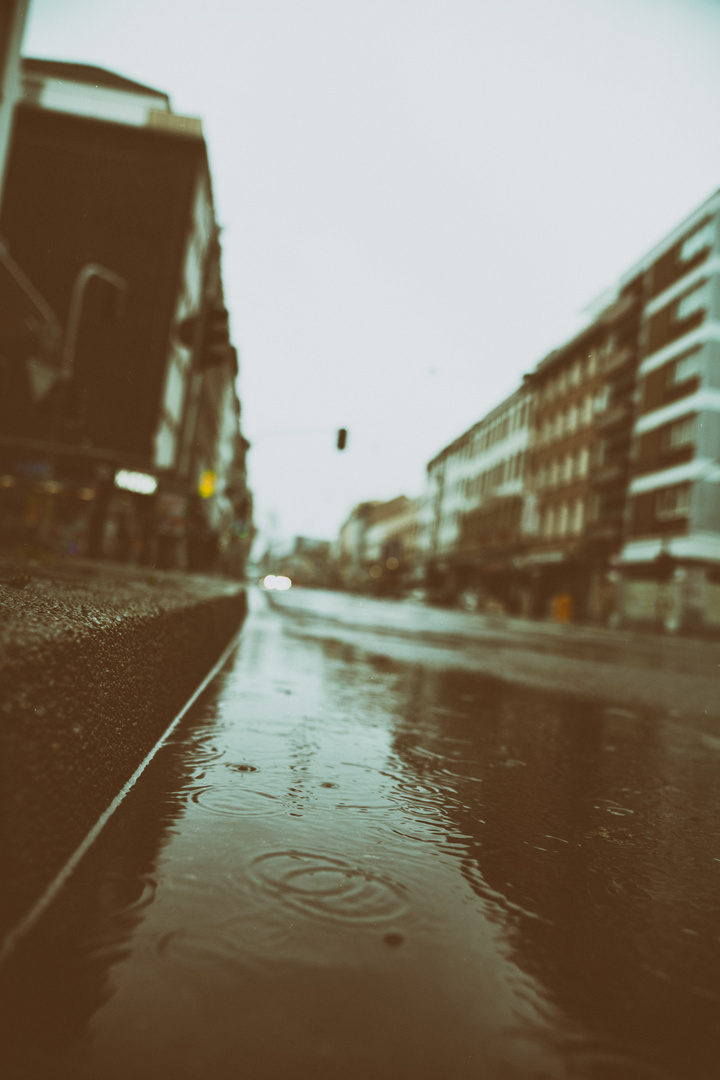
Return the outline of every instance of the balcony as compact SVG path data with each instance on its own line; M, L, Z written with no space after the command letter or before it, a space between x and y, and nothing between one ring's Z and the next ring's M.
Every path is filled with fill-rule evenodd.
M611 463L599 467L593 472L592 477L593 484L600 485L607 484L621 480L626 474L626 469L624 465L620 463Z
M595 425L597 429L603 430L624 422L630 423L632 418L632 405L630 401L625 401L617 404L595 418Z
M631 293L619 297L605 312L603 316L603 321L610 323L615 323L624 318L635 309L639 308L640 302L637 294Z
M586 540L601 541L611 542L619 539L621 534L621 522L603 522L599 521L589 523L585 529L585 536Z
M607 374L615 371L627 364L633 358L634 354L633 350L627 347L621 349L613 352L605 358L603 365L603 372Z

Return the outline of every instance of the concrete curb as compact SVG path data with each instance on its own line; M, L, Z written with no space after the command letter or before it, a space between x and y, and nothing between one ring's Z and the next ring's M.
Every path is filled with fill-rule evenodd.
M0 585L0 868L0 936L16 923L64 863L190 697L242 624L248 600L240 585L211 578L78 566L35 574L24 586Z

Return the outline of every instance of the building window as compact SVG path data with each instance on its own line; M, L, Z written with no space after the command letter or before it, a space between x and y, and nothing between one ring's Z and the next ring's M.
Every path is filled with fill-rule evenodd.
M675 316L678 321L684 320L699 311L707 309L709 297L708 282L704 281L680 299L677 304L675 312Z
M607 408L609 396L609 387L604 385L595 396L594 405L594 410L596 414L603 413Z
M548 507L545 512L544 525L544 537L549 538L553 537L555 517L554 508Z
M173 423L166 417L164 417L160 428L156 435L155 444L155 464L161 467L167 468L172 466L174 462L175 449L176 443L176 436L171 425Z
M586 425L590 424L592 420L593 410L593 400L592 395L586 394L583 400L582 411L582 423Z
M569 452L565 457L563 474L563 478L566 483L570 482L573 477L573 457Z
M695 436L695 417L687 417L682 420L671 425L665 428L662 433L662 444L664 449L672 449L684 446L693 441Z
M669 520L688 516L690 508L690 485L678 485L673 487L658 491L656 497L656 517L660 520Z
M705 249L713 247L715 240L715 221L710 221L688 237L683 244L680 253L680 261L685 262L691 260L696 254Z
M576 535L580 534L582 531L584 523L584 502L580 499L575 501L572 518L572 532Z
M692 352L684 355L676 360L673 364L669 366L668 375L669 382L676 385L680 384L698 375L700 371L700 350L695 350Z
M583 446L578 453L577 472L578 477L584 478L588 475L589 465L589 450L587 446Z
M578 408L574 403L569 409L567 415L567 420L566 425L568 432L572 433L577 429L578 423Z
M588 354L586 368L586 373L588 378L594 376L597 370L597 355L595 351L592 351Z
M561 536L565 536L568 530L569 516L569 508L567 503L563 502L560 507L558 526L558 534Z
M554 487L558 484L560 464L558 459L553 459L550 469L550 485Z

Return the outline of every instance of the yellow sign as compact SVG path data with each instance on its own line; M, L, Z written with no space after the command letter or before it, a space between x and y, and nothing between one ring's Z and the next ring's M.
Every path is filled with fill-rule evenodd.
M198 492L202 498L208 498L214 494L216 489L216 476L215 472L207 470L201 474L198 487Z

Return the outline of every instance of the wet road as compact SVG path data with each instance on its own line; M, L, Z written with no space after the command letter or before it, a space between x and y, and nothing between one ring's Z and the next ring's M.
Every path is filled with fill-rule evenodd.
M60 895L1 972L0 1076L25 1080L138 1078L589 1078L589 1080L716 1080L720 1061L720 730L704 651L700 670L677 671L673 686L687 678L684 709L656 701L646 653L635 666L620 657L615 670L637 688L633 700L620 705L600 666L577 644L567 670L534 686L527 672L516 685L496 679L486 668L480 623L470 651L462 626L445 627L444 645L428 635L442 632L435 614L403 605L385 605L384 633L374 626L380 609L299 593L277 610L256 592L238 651L153 760ZM546 653L536 680L557 662ZM486 641L496 673L508 674Z

